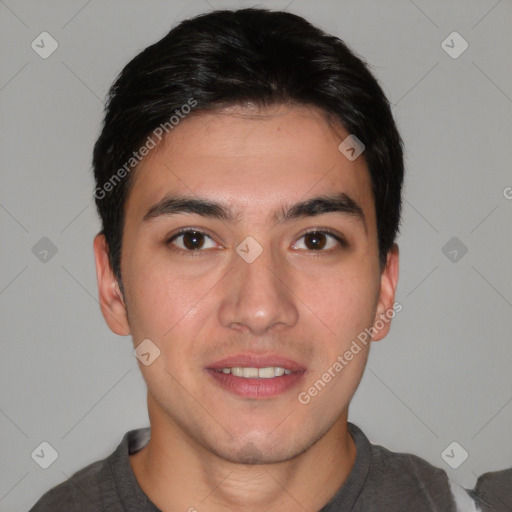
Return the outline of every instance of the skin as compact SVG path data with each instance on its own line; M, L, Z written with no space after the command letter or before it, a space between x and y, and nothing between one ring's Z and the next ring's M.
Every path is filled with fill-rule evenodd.
M375 323L384 312L392 309L398 277L398 247L389 252L384 270L379 265L376 220L369 173L363 156L349 162L337 147L348 134L341 126L330 127L321 112L311 107L281 105L258 110L238 107L187 117L167 137L164 144L151 152L140 165L125 206L121 270L125 294L124 298L109 265L104 236L96 236L94 244L101 309L111 330L120 335L131 335L135 346L148 337L160 350L160 355L149 367L138 363L148 388L148 410L153 434L148 445L129 460L142 489L161 510L256 511L316 511L326 504L345 481L355 461L356 447L347 429L348 405L361 379L369 351L363 348L306 406L298 402L298 393L308 389L349 347L358 334ZM204 370L212 362L240 352L277 353L293 359L307 368L301 385L276 397L261 399L241 398L219 387ZM211 199L235 209L236 222L203 217L197 214L166 215L143 221L148 210L170 192ZM328 213L276 224L273 214L298 201L342 191L359 204L366 218L364 223L355 215ZM206 232L200 251L174 252L171 247L184 250L184 237L165 244L181 227ZM250 265L237 254L236 247L250 235L264 250ZM304 233L329 228L344 237L348 244L345 248L327 234L321 240L326 244L319 250ZM389 331L389 322L373 336L373 342L382 339Z

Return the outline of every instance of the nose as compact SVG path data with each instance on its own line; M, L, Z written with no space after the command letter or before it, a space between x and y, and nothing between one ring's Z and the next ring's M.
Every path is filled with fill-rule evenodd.
M277 257L273 257L271 249L265 249L255 261L249 263L235 254L233 263L234 267L223 282L222 297L219 312L220 322L225 327L258 335L262 335L275 330L293 326L298 322L299 314L297 306L297 299L294 295L291 288L291 279L287 271L285 261L278 265Z

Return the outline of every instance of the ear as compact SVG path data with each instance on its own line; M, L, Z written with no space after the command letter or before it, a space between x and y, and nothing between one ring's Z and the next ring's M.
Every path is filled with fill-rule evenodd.
M103 315L107 324L112 331L118 335L125 336L130 334L130 328L128 322L125 303L117 281L111 268L109 258L109 249L104 235L100 233L94 238L94 250L100 306Z
M386 265L381 274L380 292L374 321L373 330L372 341L378 341L384 338L389 332L391 321L395 314L395 294L398 282L399 268L399 250L397 244L393 244L387 255Z

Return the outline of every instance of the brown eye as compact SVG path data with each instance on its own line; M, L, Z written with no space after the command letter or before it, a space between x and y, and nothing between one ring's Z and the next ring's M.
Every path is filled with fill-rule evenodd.
M183 231L173 236L168 242L169 244L173 244L179 249L189 252L205 249L210 249L215 247L215 245L210 237L204 233L194 230L186 230L188 231ZM210 241L210 245L208 247L208 241Z
M323 233L316 232L312 233L307 233L304 237L306 247L310 250L320 250L324 248L327 242L326 239L326 235Z
M310 251L325 252L338 246L344 247L346 245L340 237L326 231L316 230L317 231L312 231L305 234L294 244L293 248Z
M204 243L204 235L198 232L188 232L183 234L183 244L187 249L192 250L201 249Z

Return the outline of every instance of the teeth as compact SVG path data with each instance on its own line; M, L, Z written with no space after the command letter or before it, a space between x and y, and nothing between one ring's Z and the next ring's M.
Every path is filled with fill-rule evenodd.
M258 377L263 378L271 378L275 376L279 376L279 373L276 372L276 368L272 367L268 367L266 368L262 368L258 369ZM278 370L282 370L280 367ZM284 369L283 372L284 374Z
M243 368L242 371L242 376L245 378L257 378L259 375L259 370L256 368Z
M248 378L270 378L277 377L281 376L285 374L288 375L292 373L292 371L281 367L267 367L263 368L245 367L234 367L232 368L223 368L221 372L226 374L230 373L235 376L239 377Z
M239 377L243 377L243 368L239 367L233 367L235 368L231 368L231 373L235 376Z

